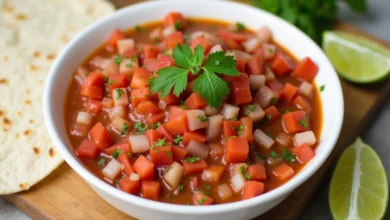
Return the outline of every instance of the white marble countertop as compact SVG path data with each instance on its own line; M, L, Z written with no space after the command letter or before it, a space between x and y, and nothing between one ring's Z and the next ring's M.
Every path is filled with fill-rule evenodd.
M390 42L390 0L367 0L369 5L369 11L368 15L359 15L351 12L343 6L339 13L339 18L349 22L384 40ZM366 133L362 134L363 139L377 151L382 160L387 171L388 179L390 176L390 154L390 135L383 131L388 131L390 127L390 99L383 107L380 113L373 123L371 128L367 129ZM327 184L324 184L322 190L321 190L308 208L302 219L307 220L321 220L332 219L329 208L328 201L328 186L329 180L326 180ZM0 199L0 220L6 219L15 220L29 220L30 218L2 199ZM384 219L390 219L390 212L387 213Z

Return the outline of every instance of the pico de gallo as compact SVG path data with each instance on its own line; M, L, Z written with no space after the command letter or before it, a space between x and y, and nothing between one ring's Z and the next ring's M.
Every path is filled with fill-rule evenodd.
M137 26L125 32L114 28L107 42L90 55L76 71L68 90L65 106L65 120L69 139L79 160L94 174L109 184L127 193L162 202L187 205L209 205L239 201L256 197L280 186L293 177L314 157L322 123L321 104L319 94L326 86L317 89L313 81L319 68L309 56L298 61L273 40L271 29L265 26L255 31L238 22L234 24L214 20L186 18L180 13L172 12L160 21Z

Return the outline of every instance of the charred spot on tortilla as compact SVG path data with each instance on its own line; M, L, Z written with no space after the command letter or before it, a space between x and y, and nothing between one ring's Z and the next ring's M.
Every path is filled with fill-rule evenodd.
M49 60L52 60L57 56L53 54L49 54L49 56L48 54L46 58Z
M30 119L32 120L29 120L30 125L31 124L34 123L34 120Z
M36 58L39 58L41 54L39 53L41 52L35 51L33 55L35 59Z
M19 184L19 187L23 190L27 189L28 188L28 184L26 183L21 184L23 183Z
M4 7L3 5L3 10L7 12L13 12L14 11L14 7L10 5L5 5Z
M27 136L31 134L32 132L32 131L28 129L23 132L25 136Z
M0 84L8 84L8 79L6 78L1 78L0 80Z
M9 60L9 57L8 56L4 56L3 59L5 62Z
M27 16L24 14L17 14L15 17L16 21L17 20L23 21L27 19Z
M8 129L4 128L3 129L4 132L8 132Z
M40 151L38 147L33 147L33 149L34 153L38 155L40 152Z
M3 119L3 124L6 125L4 126L11 125L11 120L6 117L4 118Z
M22 112L18 111L17 114L19 116L23 115L22 114Z
M26 94L30 94L31 93L30 89L26 89L25 92Z
M55 153L55 152L53 147L52 146L49 150L49 153L50 157L54 157Z
M21 136L20 135L18 132L15 136L16 140L17 139Z
M4 115L4 111L2 110L0 110L0 116Z
M39 68L36 66L32 64L29 66L29 69L32 71L37 71Z
M25 99L25 104L28 105L32 104L31 103L31 100L27 99L26 101Z

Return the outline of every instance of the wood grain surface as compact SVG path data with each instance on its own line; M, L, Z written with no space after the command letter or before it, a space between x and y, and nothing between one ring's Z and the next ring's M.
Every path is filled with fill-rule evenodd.
M15 194L3 196L12 204L32 218L41 220L54 219L135 219L117 210L107 203L100 197L65 163L64 163L45 179L27 191ZM390 90L390 80L372 85L368 86L356 85L340 79L342 86L344 97L345 111L343 127L341 134L336 146L329 158L317 172L307 181L295 190L289 197L276 207L256 219L260 220L265 219L281 220L282 219L297 219L302 214L316 192L321 183L325 174L331 171L336 160L342 152L363 130L376 115ZM359 34L373 39L390 48L390 44L379 40L360 30L346 23L340 23L336 25L336 29ZM135 0L112 0L118 8L122 7L131 3L140 2Z

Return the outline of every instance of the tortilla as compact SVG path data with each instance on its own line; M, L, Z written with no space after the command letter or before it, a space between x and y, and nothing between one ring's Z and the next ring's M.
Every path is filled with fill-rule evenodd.
M114 11L114 6L106 1L102 0L0 0L0 95L0 194L8 194L28 189L46 176L64 161L52 144L46 130L44 123L42 105L42 96L45 79L52 63L60 51L72 37L89 24Z

